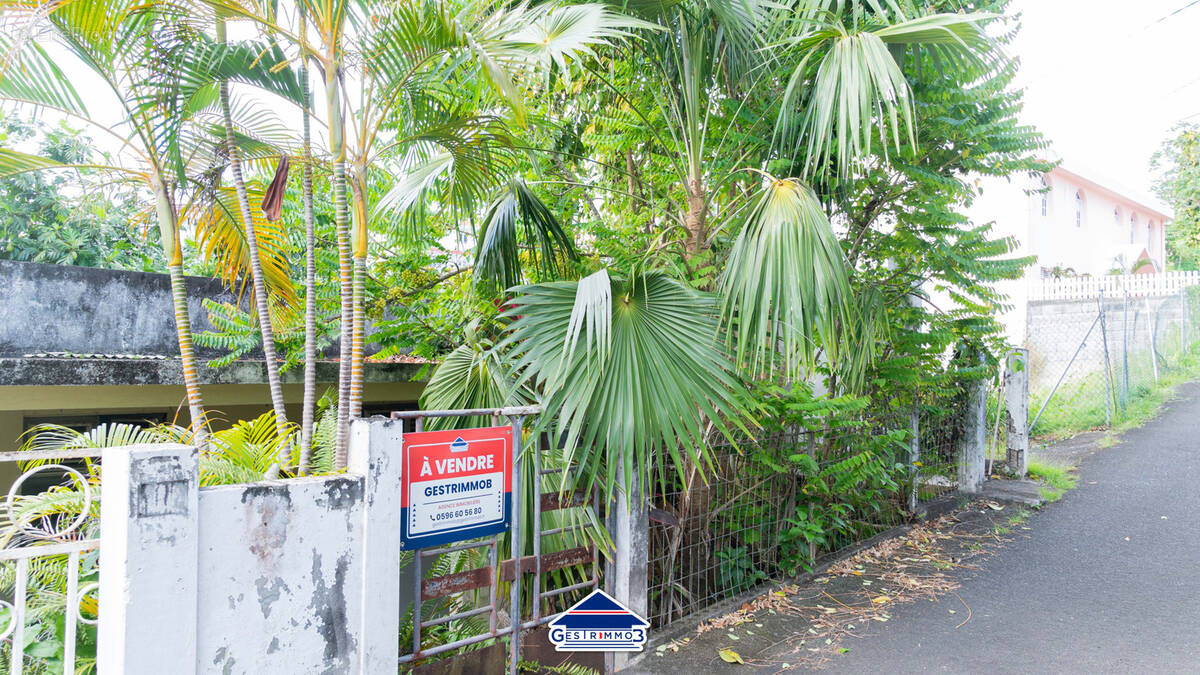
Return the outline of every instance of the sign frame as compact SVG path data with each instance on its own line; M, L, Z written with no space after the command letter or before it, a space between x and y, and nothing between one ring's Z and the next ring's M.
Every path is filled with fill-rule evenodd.
M507 532L512 527L514 459L513 428L509 424L488 427L437 431L416 431L403 434L401 458L401 549L430 548ZM454 497L454 491L463 491L463 497ZM464 511L478 511L478 515L459 513Z

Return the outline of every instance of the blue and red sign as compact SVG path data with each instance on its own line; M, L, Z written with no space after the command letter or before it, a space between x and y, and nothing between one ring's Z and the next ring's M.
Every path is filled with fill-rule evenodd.
M403 435L403 467L401 491L403 521L401 531L402 545L406 548L427 548L503 532L510 527L512 472L512 428L507 425L489 428L409 433Z
M557 651L575 651L606 652L613 651L636 652L642 650L646 642L649 623L601 590L597 589L549 623L549 639L555 646Z

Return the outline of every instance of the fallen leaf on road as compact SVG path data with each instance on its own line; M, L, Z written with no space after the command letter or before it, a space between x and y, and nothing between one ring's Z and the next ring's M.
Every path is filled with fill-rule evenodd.
M892 599L886 595L881 595L872 599L872 603L877 604L884 604L890 601Z
M740 664L745 665L745 662L741 656L734 650L727 648L719 649L718 656L724 661L731 664Z
M995 501L986 502L988 507L994 510L1003 510L1004 507Z

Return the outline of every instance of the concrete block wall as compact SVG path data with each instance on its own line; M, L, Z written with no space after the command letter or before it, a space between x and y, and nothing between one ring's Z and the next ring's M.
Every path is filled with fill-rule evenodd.
M1052 387L1079 348L1079 353L1067 376L1067 380L1095 372L1102 372L1104 361L1104 343L1101 337L1106 337L1110 360L1116 369L1122 350L1127 349L1130 355L1141 355L1149 350L1151 328L1154 332L1157 350L1178 342L1179 327L1184 315L1180 295L1145 298L1129 298L1127 305L1124 297L1105 299L1104 333L1098 324L1080 350L1080 345L1099 312L1098 299L1036 301L1028 303L1025 347L1029 349L1030 377L1029 390L1042 393Z

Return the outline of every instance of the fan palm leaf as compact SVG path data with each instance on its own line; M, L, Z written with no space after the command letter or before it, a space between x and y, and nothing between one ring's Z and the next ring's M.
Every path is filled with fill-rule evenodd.
M719 340L714 298L688 288L663 273L653 271L614 280L603 270L581 281L555 282L519 287L506 315L514 320L505 345L514 348L516 380L538 391L544 409L555 412L542 421L553 437L564 439L564 465L571 467L571 483L584 490L600 485L607 495L616 487L618 466L623 466L624 490L630 490L637 476L647 476L652 467L664 467L667 456L681 473L685 455L693 466L706 466L705 446L711 428L729 437L731 428L741 427L747 404Z

